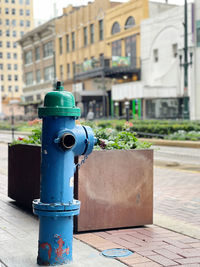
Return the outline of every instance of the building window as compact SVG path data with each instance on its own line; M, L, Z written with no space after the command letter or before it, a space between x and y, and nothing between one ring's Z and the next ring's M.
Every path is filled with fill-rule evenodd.
M18 92L19 90L19 86L17 84L15 87L15 92Z
M12 4L16 3L15 2L15 0L12 0Z
M70 51L69 42L69 35L67 33L66 38L66 51L69 52Z
M3 70L3 64L1 62L0 66L0 70Z
M4 53L0 52L0 58L3 58L3 54Z
M39 83L40 83L41 79L41 71L40 70L36 70L36 82Z
M25 82L27 86L30 85L34 84L33 83L33 73L31 72L29 72L25 74Z
M72 51L76 50L75 49L75 32L72 32L72 36L71 34L72 38Z
M18 70L18 65L16 64L14 64L14 70Z
M23 9L20 9L20 12L19 12L22 17L24 14L24 13Z
M14 80L17 81L18 81L18 75L14 75Z
M130 16L127 20L125 24L125 29L128 29L134 27L135 23L135 21L134 17Z
M9 0L5 0L5 3L9 3Z
M12 10L12 15L15 15L16 13L16 11L14 7Z
M11 81L12 79L12 77L9 73L8 77L8 81Z
M73 70L73 75L75 75L76 71L76 63L74 62L72 62Z
M131 65L132 66L136 67L137 63L136 48L136 35L131 35L133 36L130 36L126 38L125 39L125 56L130 58L129 61Z
M7 59L10 59L11 57L11 55L9 51L7 54Z
M16 31L13 31L13 37L16 37L17 35Z
M25 64L29 64L32 63L32 51L31 50L25 53Z
M54 67L52 66L48 67L47 66L44 70L44 80L47 81L52 81L54 78Z
M62 37L60 37L59 40L59 53L62 54L63 50L62 41Z
M11 70L11 64L7 64L7 69L10 70Z
M177 44L173 44L172 47L173 57L176 58L178 54L178 48Z
M26 23L26 27L30 27L30 21L27 20Z
M10 35L10 31L8 30L6 30L6 36L9 37Z
M64 66L60 65L60 79L63 80L63 67Z
M49 42L43 45L43 56L44 58L50 56L54 55L53 54L53 45L52 41Z
M9 92L12 92L12 86L9 86L8 89Z
M70 79L70 64L68 62L67 67L67 79Z
M0 36L2 36L2 30L0 30Z
M8 27L10 23L9 19L6 19L6 24Z
M13 48L17 48L17 42L13 42Z
M153 56L154 62L158 62L158 58L159 60L158 55L159 57L158 53L158 49L154 49L153 52Z
M115 22L112 27L111 32L112 35L116 34L120 32L120 26L118 22Z
M196 34L197 46L200 47L200 20L196 21Z
M37 96L37 100L41 100L41 95L39 94L37 94L36 98Z
M94 42L94 24L91 24L90 27L90 43L93 44Z
M4 89L4 86L2 84L1 86L1 90L3 93Z
M0 80L3 81L4 79L4 75L2 73L0 76Z
M12 21L12 26L16 26L16 20L14 18Z
M30 10L27 9L26 12L26 16L30 16Z
M23 0L19 0L19 2L22 6L23 3Z
M2 41L0 41L0 47L3 47Z
M36 47L35 50L35 60L39 60L40 58L40 47Z
M20 31L20 36L23 37L24 33L23 31Z
M83 29L84 39L84 46L87 46L88 42L87 28L88 27L84 27Z
M100 41L104 39L104 35L103 24L103 20L100 20L99 23L99 39Z
M13 56L14 59L17 59L17 53L14 53Z
M10 41L6 42L6 47L9 48L10 48L10 42L8 42Z
M0 25L2 25L2 19L0 17Z
M29 5L30 4L30 0L26 0L26 5Z
M121 40L117 40L117 41L112 42L112 56L121 56Z
M9 9L7 8L5 8L5 14L9 14Z
M22 20L20 20L20 26L24 26L24 21Z

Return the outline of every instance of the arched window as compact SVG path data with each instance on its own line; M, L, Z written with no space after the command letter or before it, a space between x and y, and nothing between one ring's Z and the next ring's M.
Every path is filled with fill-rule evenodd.
M120 32L120 26L118 22L115 22L112 27L111 34L113 35L119 32Z
M127 18L129 19L126 20L125 26L125 30L126 29L132 28L135 24L135 20L134 17L131 16Z

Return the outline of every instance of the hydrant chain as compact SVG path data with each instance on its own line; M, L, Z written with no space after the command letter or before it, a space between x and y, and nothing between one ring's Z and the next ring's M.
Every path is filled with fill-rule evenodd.
M76 164L75 166L78 167L79 170L80 168L85 162L88 157L87 155L84 155L83 161L82 159L81 162Z

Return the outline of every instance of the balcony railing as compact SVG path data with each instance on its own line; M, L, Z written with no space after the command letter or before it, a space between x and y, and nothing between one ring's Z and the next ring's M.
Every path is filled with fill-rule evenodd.
M127 73L133 73L140 71L140 58L132 57L124 57L114 56L110 58L104 58L87 60L80 64L77 64L75 68L75 73L74 78L78 78L82 79L85 78L102 76L102 72L103 72L105 76L109 77L110 76L120 75L120 73L123 75Z

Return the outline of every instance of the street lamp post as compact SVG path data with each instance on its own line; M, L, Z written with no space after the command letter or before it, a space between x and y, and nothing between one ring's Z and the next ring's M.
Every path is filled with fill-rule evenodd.
M188 86L188 68L192 63L192 53L190 53L190 62L188 62L188 30L187 11L187 0L185 0L184 9L184 62L182 65L182 56L180 56L180 66L184 68L184 85L183 104L183 114L182 114L184 119L188 119L190 118L189 109L189 105Z

